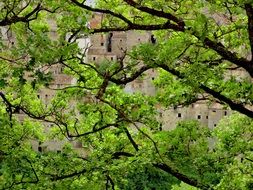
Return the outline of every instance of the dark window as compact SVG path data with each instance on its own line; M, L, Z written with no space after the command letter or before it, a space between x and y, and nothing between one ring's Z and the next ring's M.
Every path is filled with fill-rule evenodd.
M154 77L152 77L152 80L154 80Z
M113 33L109 33L107 41L107 51L110 52L112 51L112 39Z
M38 98L40 98L40 95L37 95Z
M181 113L178 113L178 118L181 118Z
M97 60L96 59L96 57L93 57L93 61Z
M101 46L104 46L104 43L102 41Z
M226 116L227 115L227 111L224 111L224 115Z
M113 61L113 57L111 57L111 61Z
M40 152L42 152L42 147L40 145L38 148L39 153Z
M214 124L214 127L216 127L216 124Z
M198 114L197 119L201 119L201 115L199 115Z
M215 110L211 110L215 113L217 111Z
M208 116L206 116L206 119L208 119Z
M162 131L162 123L160 123L159 128L160 131Z
M152 44L156 44L156 40L153 34L152 33L150 40Z

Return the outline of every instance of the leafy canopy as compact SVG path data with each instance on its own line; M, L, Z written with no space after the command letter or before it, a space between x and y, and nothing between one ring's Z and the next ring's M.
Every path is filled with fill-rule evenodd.
M252 53L253 49L253 1L239 0L234 1L224 0L217 1L205 0L164 1L138 0L98 0L91 6L84 1L74 0L41 1L17 0L1 0L0 5L0 25L2 34L0 42L0 125L0 185L1 189L175 189L252 189L252 124L253 113L252 109L253 91L252 83L253 71ZM148 31L156 37L156 43L143 43L126 52L123 58L116 61L106 61L100 64L86 61L83 49L79 46L78 41L91 35L116 31L126 32L132 30L139 31L141 35ZM161 123L157 107L168 109L179 106L187 106L202 99L210 104L216 102L238 112L223 119L213 131L195 121L180 122L174 130L166 131L159 130L167 123ZM156 88L156 94L152 96L140 92L131 94L125 92L124 86L134 81L149 78L145 74L152 69L157 75L154 81ZM76 82L57 89L53 87L55 74L51 72L58 68L63 71L63 75ZM50 141L54 143L62 141L61 152L50 151L38 152L31 148L34 143L45 144ZM94 13L104 16L98 27L92 28L87 24L93 17ZM39 96L49 90L54 94L46 99ZM74 147L72 142L82 144L81 153Z

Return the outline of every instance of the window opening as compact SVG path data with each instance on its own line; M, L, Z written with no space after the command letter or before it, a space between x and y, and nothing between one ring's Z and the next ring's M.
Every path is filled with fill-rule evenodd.
M107 51L110 52L112 51L112 39L113 33L109 33L109 35L107 41Z
M156 44L156 40L153 34L152 34L150 39L152 44Z

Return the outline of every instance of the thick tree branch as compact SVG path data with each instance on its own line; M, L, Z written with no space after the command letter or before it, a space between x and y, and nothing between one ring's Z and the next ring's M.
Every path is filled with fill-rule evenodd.
M245 8L248 19L248 32L250 44L251 49L251 53L252 57L251 60L253 60L253 8L251 4L245 4Z
M229 51L226 48L223 44L219 43L213 41L208 38L206 38L203 43L210 48L215 51L221 56L225 59L238 66L244 68L253 78L253 64L251 62L244 58L238 58L236 54Z
M152 24L148 25L136 24L132 22L121 14L115 13L109 10L94 8L88 6L78 2L77 0L70 0L75 4L89 11L98 12L102 13L109 14L124 21L128 25L123 27L105 28L101 28L93 29L90 33L97 33L113 31L117 31L140 30L155 30L172 29L170 30L185 32L185 25L182 19L177 18L177 17L163 11L156 10L148 7L142 6L134 1L132 0L124 0L127 4L141 11L154 15L158 17L163 17L169 20L163 24L152 25ZM206 38L203 42L206 46L215 51L221 56L225 59L238 66L244 68L253 78L253 64L245 58L240 58L234 53L230 51L222 44L214 41L208 38ZM251 32L250 36L250 40L252 40L253 45L253 36L252 31L253 23L252 6L246 4L247 9L247 13L249 18L250 32ZM175 24L171 23L170 21L177 23Z
M123 21L129 25L133 24L132 23L131 21L122 15L106 9L93 8L77 1L78 0L71 0L71 2L84 9L89 11L96 12L100 13L107 14L111 15Z
M0 26L6 26L17 23L18 22L23 22L27 23L32 20L36 18L38 13L42 10L41 4L38 4L33 10L26 15L21 17L20 17L17 15L15 15L10 18L8 18L8 14L4 19L0 21ZM31 18L34 14L35 16L35 18Z
M221 92L218 92L204 85L200 85L200 88L206 92L207 93L211 95L215 98L229 105L229 107L233 110L238 111L238 112L248 116L248 117L253 118L253 111L249 109L248 109L243 105L242 104L233 102L231 99L221 94Z
M226 103L231 109L239 112L246 115L251 118L253 118L253 111L247 108L243 105L239 103L237 103L233 101L229 98L221 94L221 92L218 92L200 83L199 88L203 90L207 93L211 95L215 98L222 102ZM139 70L130 77L129 77L125 79L119 79L111 78L110 81L115 83L116 84L126 84L133 81L137 78L143 73L150 68L144 68L146 69L141 69ZM177 77L182 79L185 78L180 72L176 70L171 68L165 64L157 64L157 67L159 67L172 74Z
M105 9L93 8L84 4L81 3L76 0L71 0L71 2L72 2L78 6L89 11L101 13L106 14L108 14L117 18L123 21L128 25L123 27L110 28L106 28L92 29L94 30L90 33L97 33L113 31L118 31L137 30L157 30L168 29L172 29L176 31L183 31L184 29L184 25L183 21L174 16L169 13L165 13L165 12L143 7L143 8L151 14L152 14L151 11L154 11L155 15L158 16L163 17L168 19L168 21L163 24L153 25L146 25L136 24L121 14ZM177 23L178 24L174 24L170 23L170 19L171 20Z
M129 140L133 146L136 151L140 150L139 149L139 147L137 143L135 142L127 128L125 126L124 130Z
M163 163L155 163L157 164L152 164L156 167L174 176L178 179L188 184L193 186L198 187L204 190L211 190L212 188L210 186L202 184L196 180L188 177L185 175L174 169L173 169L167 165Z
M202 189L212 189L207 185L205 185L192 178L190 178L187 176L183 174L176 170L164 163L153 163L153 166L166 172L172 175L178 179L190 185L201 188ZM123 156L126 157L133 157L134 155L134 154L126 152L115 152L112 156L113 159L121 159L119 158Z
M72 137L70 138L76 137L80 137L85 136L96 133L110 127L116 127L119 125L116 123L112 123L114 124L107 124L103 126L98 128L94 128L93 130L80 134L75 135L69 134L68 133L68 137Z
M121 31L138 30L148 31L151 30L165 30L171 29L175 31L182 31L182 28L175 24L173 24L169 22L165 22L164 24L150 25L135 24L133 23L124 27L106 28L102 28L94 29L90 32L93 33L91 34L104 32L117 31Z
M129 157L133 157L134 155L134 154L126 152L116 152L112 154L112 159L118 159L122 156Z
M56 175L50 175L52 176L51 179L52 181L56 181L65 179L74 177L79 176L87 172L87 171L88 170L84 169L80 171L79 171L69 174L60 176Z
M129 77L121 79L114 78L110 78L110 81L116 84L122 85L123 84L125 85L126 84L133 81L146 71L152 68L152 66L148 66L146 65L142 67L137 71Z
M178 24L177 25L182 29L180 30L184 30L184 27L185 25L182 19L180 19L177 17L169 13L162 11L151 8L144 6L141 5L132 0L124 0L124 2L125 2L129 5L141 11L149 14L152 15L159 17L165 18L174 22Z
M222 102L226 103L231 109L239 112L246 115L251 118L253 118L253 111L247 108L241 104L233 102L231 99L221 94L221 92L218 92L200 83L199 88L203 90L207 93L211 95L215 98L221 101ZM182 79L185 78L180 72L170 68L166 65L164 64L159 65L161 68L177 77Z

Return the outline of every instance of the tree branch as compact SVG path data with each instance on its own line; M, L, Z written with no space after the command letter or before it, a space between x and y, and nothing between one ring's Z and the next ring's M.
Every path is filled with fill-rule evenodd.
M150 8L145 6L141 6L141 5L132 0L124 0L124 2L125 2L129 5L141 11L149 14L152 15L159 17L165 18L174 22L178 24L177 25L182 29L180 30L184 30L184 27L185 25L182 19L180 19L173 15L169 13L162 11Z
M182 28L175 24L173 24L168 21L168 22L163 23L165 24L150 25L134 24L134 23L130 25L123 27L107 28L103 28L93 29L93 31L91 31L91 34L104 32L117 31L121 31L138 30L148 31L151 30L160 30L171 29L175 31L182 31Z
M125 126L124 130L129 140L133 146L136 151L140 150L139 149L139 147L137 143L135 142L127 128Z
M121 79L111 78L109 80L114 83L116 84L120 84L120 85L124 84L124 85L130 82L131 82L137 78L146 71L154 67L146 65L142 67L131 76L126 78Z
M56 181L64 179L71 178L77 176L79 176L87 172L87 171L88 170L84 169L80 171L77 171L73 173L66 175L59 176L57 175L50 175L52 176L51 179L52 181Z
M174 169L173 169L167 165L163 163L156 163L152 165L155 166L155 167L160 169L174 176L178 179L188 184L193 186L198 187L204 190L211 190L212 188L210 186L202 184L196 180L188 177L185 175Z
M122 156L129 157L133 157L134 155L134 154L126 152L116 152L112 154L112 159L118 159Z
M18 22L24 22L26 23L34 19L35 18L30 18L31 16L36 15L36 17L35 17L36 19L38 12L42 10L41 4L38 4L33 10L26 15L22 17L20 17L17 15L15 15L10 18L9 19L7 14L5 18L6 19L1 20L0 22L0 26L6 26L17 23Z
M231 109L239 112L246 115L251 118L253 118L253 111L252 111L241 104L233 102L231 99L221 94L221 92L218 92L208 87L203 84L199 84L199 88L203 90L207 93L211 95L215 98L221 101L222 102L226 103ZM164 64L159 65L161 68L177 77L182 79L185 78L180 72L170 68L166 65Z
M89 11L96 12L100 13L107 14L111 15L123 21L129 25L133 24L132 23L131 21L122 15L109 10L96 8L93 8L77 1L78 0L71 0L71 2L84 9Z
M233 101L229 98L221 94L221 92L218 92L202 84L199 84L199 88L203 90L207 93L211 95L215 98L227 104L231 109L239 112L243 114L249 116L247 117L253 118L253 111L247 108L243 105L239 103L237 103ZM148 66L139 70L130 77L129 77L125 79L117 79L113 78L109 79L110 81L115 83L116 84L126 84L133 81L137 78L143 73L147 70L151 68L152 67L148 68ZM159 67L172 74L177 77L182 79L185 78L180 72L174 69L170 68L165 64L157 64L157 67Z
M246 13L248 17L248 32L250 44L251 49L251 53L252 57L251 60L253 60L253 8L251 4L245 4L245 7Z
M169 20L163 24L152 25L152 24L148 25L136 24L132 22L121 14L112 12L112 11L103 9L93 8L78 2L77 0L70 0L75 4L85 9L90 11L103 13L111 15L124 21L128 26L121 27L107 28L103 28L93 29L92 33L97 33L113 31L117 31L140 30L155 30L172 29L170 30L185 32L185 24L182 19L180 19L173 15L169 13L144 6L141 5L132 0L124 0L127 4L141 11L155 16L165 18ZM245 58L240 58L234 53L230 51L222 44L214 41L206 37L203 42L206 46L215 51L221 56L225 59L238 66L244 68L253 78L253 64ZM249 18L250 32L251 32L249 36L253 47L253 21L252 6L247 4L246 5L247 9L247 13ZM170 21L176 22L176 24L170 23Z
M244 58L238 58L236 54L231 52L227 50L223 44L219 43L213 41L206 37L203 43L210 48L215 51L221 56L225 59L229 61L234 64L243 68L253 77L253 64L251 62Z
M103 130L110 127L116 127L119 125L116 123L112 123L114 124L107 124L99 128L96 128L91 131L86 132L81 134L74 135L70 134L68 134L68 137L72 137L70 138L75 137L79 137L86 136L90 134L94 134L95 133Z

